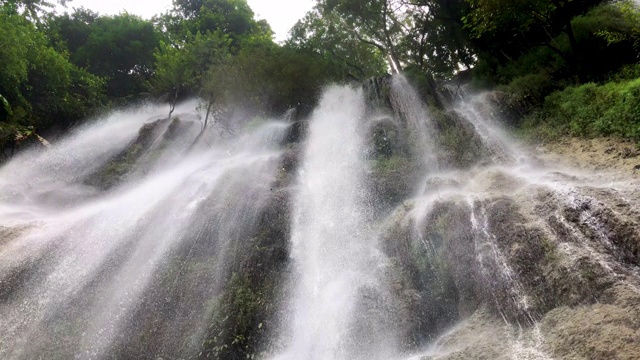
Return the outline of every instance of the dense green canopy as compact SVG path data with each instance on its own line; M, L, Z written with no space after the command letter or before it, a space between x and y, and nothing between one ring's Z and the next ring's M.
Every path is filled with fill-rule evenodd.
M605 81L622 69L628 78L636 77L640 52L640 12L632 1L587 0L317 0L316 6L294 26L285 44L275 44L270 26L263 20L258 20L245 0L174 0L172 9L149 20L125 13L107 17L82 7L62 14L54 12L54 2L42 0L2 0L0 7L0 145L13 144L25 134L65 128L112 104L123 104L148 98L164 101L170 105L170 113L178 100L193 96L200 97L207 109L246 106L256 115L279 113L298 104L312 104L320 89L328 82L358 81L388 72L405 70L423 76L450 79L468 69L477 83L487 86L506 85L510 91L536 105L554 90L591 81ZM590 56L595 52L608 56Z

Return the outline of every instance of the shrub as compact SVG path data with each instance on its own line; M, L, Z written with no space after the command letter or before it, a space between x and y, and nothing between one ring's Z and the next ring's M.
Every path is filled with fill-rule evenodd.
M640 141L640 78L633 80L618 82L611 82L601 85L590 83L576 87L569 87L562 91L555 92L546 98L543 108L543 121L549 122L555 127L565 128L573 135L592 137L616 135L627 138L632 138Z

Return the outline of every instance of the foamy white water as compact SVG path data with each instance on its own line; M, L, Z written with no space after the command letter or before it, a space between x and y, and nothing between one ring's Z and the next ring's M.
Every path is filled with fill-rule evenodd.
M146 162L146 173L127 179L107 192L97 190L86 182L87 178L130 144L136 137L141 125L162 115L158 108L148 107L131 112L118 112L93 124L79 129L47 152L24 154L0 170L0 207L2 214L0 225L19 229L18 239L0 247L0 284L16 289L0 302L0 357L8 359L27 359L35 357L58 338L57 328L69 327L64 337L74 338L72 349L67 343L65 353L80 359L106 358L114 351L113 347L127 341L123 336L137 327L129 322L157 277L169 266L177 266L180 272L190 271L174 263L175 253L203 241L209 242L210 266L200 277L208 278L210 289L183 289L183 295L184 317L162 334L166 343L163 352L176 355L199 351L197 337L206 335L206 321L212 314L204 306L206 301L220 291L228 258L233 258L234 241L245 241L248 233L256 226L275 177L280 151L278 147L286 129L285 123L266 123L247 134L197 151L185 152L186 146L173 146L179 142L190 143L196 138L200 126L187 126L182 138L158 148L169 124L160 124L152 147L138 160ZM197 348L179 347L171 348L171 344L183 343L185 337L192 337Z
M362 315L358 308L358 303L366 286L377 287L376 270L378 263L375 246L367 224L368 198L364 184L365 166L365 153L362 129L364 110L364 101L361 93L352 89L335 87L328 90L322 98L318 109L314 112L298 180L298 188L294 202L294 212L291 245L291 254L296 271L294 297L290 303L290 321L284 324L291 338L282 340L287 346L275 359L349 359L364 358L368 355L358 352L358 344L366 341L353 331L354 325ZM384 358L384 353L378 353L379 358Z

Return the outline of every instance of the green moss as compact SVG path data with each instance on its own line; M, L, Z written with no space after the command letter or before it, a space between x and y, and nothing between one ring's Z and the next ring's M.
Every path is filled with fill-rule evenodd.
M409 196L412 190L415 170L415 166L410 159L405 156L398 155L394 155L389 157L382 156L371 162L372 177L374 184L374 189L379 200L387 204L396 204Z
M553 242L546 237L542 239L541 244L542 249L545 255L545 263L547 264L551 264L555 263L559 260L559 256L557 252L557 243Z
M119 183L124 176L132 170L136 162L139 158L143 151L142 147L136 144L127 149L122 155L114 159L105 165L99 172L94 175L90 181L90 183L104 189L108 189Z
M433 111L432 116L438 130L436 133L436 141L441 152L441 159L449 165L458 168L465 168L474 165L487 155L487 149L485 149L481 140L472 125L462 119L455 112Z
M202 356L217 359L238 359L253 358L258 355L257 350L253 345L253 338L266 331L260 315L268 305L270 300L267 293L271 290L267 288L255 288L249 274L233 273L227 284L227 288L223 296L212 303L216 308L213 319L209 328L210 337L203 344L205 349Z
M119 154L114 157L97 171L88 178L86 182L102 189L109 189L118 184L126 175L132 171L144 154L148 152L157 138L159 126L167 122L164 120L159 120L154 122L146 124L141 128L136 139L125 149ZM151 153L149 153L150 159L155 159L166 144L161 144ZM179 120L173 122L169 126L177 126Z
M222 295L214 300L211 304L215 309L209 321L210 325L199 357L213 359L236 359L259 358L267 345L267 332L273 333L277 319L276 313L279 308L282 292L286 290L283 283L287 269L288 255L287 247L288 231L288 204L275 194L272 203L266 209L262 216L260 225L254 237L243 242L238 242L235 253L233 261Z

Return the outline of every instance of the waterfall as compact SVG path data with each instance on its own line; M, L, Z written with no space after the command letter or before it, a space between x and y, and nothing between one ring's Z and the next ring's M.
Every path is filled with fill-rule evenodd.
M540 360L571 358L631 358L640 352L636 321L640 316L640 196L636 174L604 170L576 169L513 138L505 128L494 95L466 93L448 108L429 106L407 78L398 75L373 80L363 87L333 86L325 89L314 112L290 110L279 119L239 119L247 125L232 134L212 128L202 133L194 101L178 107L175 118L165 119L163 109L153 105L119 111L76 128L47 149L28 149L0 167L0 358L15 360L39 358L110 359L161 358L311 360L374 359L451 360L455 359Z
M241 242L247 241L256 227L270 195L280 152L278 146L287 124L268 123L239 138L213 145L205 151L188 153L177 162L165 162L167 153L186 150L178 139L168 143L162 139L167 125L159 124L157 141L165 143L139 159L135 167L146 167L145 173L124 180L107 192L97 192L88 183L96 169L107 166L113 157L133 140L143 121L154 117L153 111L117 113L110 119L79 130L53 151L25 155L2 169L3 226L12 225L16 238L0 247L0 358L25 359L39 357L53 347L58 357L91 359L107 357L123 350L135 358L135 337L142 331L149 331L144 321L162 322L163 326L154 328L153 340L147 342L145 351L171 357L197 353L207 329L211 310L209 302L223 290L224 281ZM187 122L182 136L187 144L196 137L199 129Z
M444 307L444 312L425 318L426 324L442 324L424 352L419 352L415 359L437 359L478 354L497 359L551 359L553 347L543 329L556 326L548 308L562 304L588 303L598 297L598 286L585 279L580 271L595 272L633 293L634 299L640 299L637 255L632 261L623 254L629 245L623 240L614 245L611 240L620 238L616 233L636 222L625 212L618 212L615 207L638 209L638 203L629 200L635 185L602 183L592 174L579 172L559 164L548 163L517 143L500 125L496 110L486 94L468 96L451 106L449 119L458 129L471 128L481 156L472 168L451 164L427 173L425 183L415 198L408 201L388 219L391 225L383 241L392 241L394 248L407 246L417 248L430 263L425 272L429 278L426 284L417 281L411 286L424 294L439 288L449 301L458 301L458 306L426 302L428 306ZM542 290L535 281L547 277L545 286L553 287L561 283L588 287L572 289L574 300L555 298ZM482 310L477 310L471 318L464 307L475 301L486 304L499 314L504 324L488 322ZM504 339L494 344L482 334L469 334L467 330L483 326L496 333L504 332ZM409 267L420 266L421 259L409 259ZM437 265L443 258L450 262L443 268ZM469 151L469 145L455 148L459 152ZM409 257L406 253L391 254L395 257ZM398 233L398 226L405 229L406 235ZM637 243L631 246L635 254L639 248ZM594 211L607 218L594 217ZM633 239L638 239L638 232L634 231ZM580 264L588 258L589 265ZM584 267L590 270L574 270Z
M420 99L420 95L403 75L397 75L392 78L389 97L392 107L400 121L403 122L411 137L412 155L417 159L417 163L422 167L424 171L433 172L439 168L437 153L437 148L433 138L434 126L428 111L425 105Z
M354 351L354 343L362 343L368 340L352 332L361 310L357 305L366 287L377 287L376 270L378 263L375 246L367 223L370 199L364 183L365 169L365 154L363 134L364 101L361 92L346 88L331 88L325 93L312 117L312 122L298 177L297 189L294 199L294 212L291 241L291 254L296 272L294 297L289 305L291 310L290 330L291 338L283 353L276 359L340 359L373 358Z

